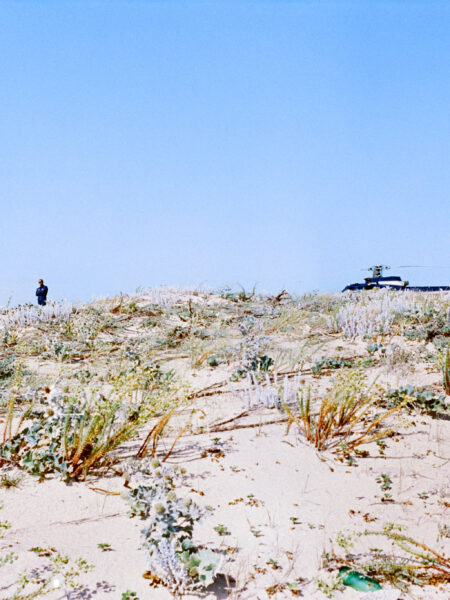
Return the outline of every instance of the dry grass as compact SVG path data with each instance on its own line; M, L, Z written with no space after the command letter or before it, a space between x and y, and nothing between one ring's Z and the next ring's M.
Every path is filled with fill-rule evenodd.
M107 413L84 417L79 424L70 432L66 429L63 436L64 454L65 459L70 466L69 471L69 477L75 478L82 474L86 476L87 472L102 459L125 441L136 435L138 430L138 425L133 418L127 419L119 428L114 428L115 418L117 407L113 406Z
M387 436L391 433L390 429L377 431L383 421L404 405L399 405L381 415L371 417L378 397L376 393L372 393L370 388L366 390L363 386L363 378L353 371L348 377L340 376L334 385L321 400L312 397L311 387L300 389L297 394L297 402L298 412L294 413L292 409L285 404L284 408L288 415L288 432L292 425L297 425L302 436L316 448L320 451L332 449L339 446L348 451L358 446ZM314 412L313 407L319 401L318 411Z

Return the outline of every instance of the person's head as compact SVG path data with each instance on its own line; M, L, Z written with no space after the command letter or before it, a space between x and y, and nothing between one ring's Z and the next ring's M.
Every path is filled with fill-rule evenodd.
M44 283L43 279L39 279L38 282L39 286L42 286Z

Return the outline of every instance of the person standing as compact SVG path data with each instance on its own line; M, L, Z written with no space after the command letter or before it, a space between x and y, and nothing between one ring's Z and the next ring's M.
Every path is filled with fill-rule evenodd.
M38 304L41 306L45 306L46 304L47 296L48 292L48 288L45 284L44 286L44 282L41 278L38 282L39 286L36 291L36 295L38 300Z

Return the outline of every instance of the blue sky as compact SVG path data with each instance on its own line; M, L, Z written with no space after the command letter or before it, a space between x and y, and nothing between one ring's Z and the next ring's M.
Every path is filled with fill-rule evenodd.
M449 266L450 107L450 6L449 2L308 1L258 0L226 1L10 1L0 4L0 249L2 257L0 303L33 301L37 278L44 276L53 299L83 300L157 284L256 285L261 290L278 291L284 287L299 293L314 289L335 291L365 275L359 269L375 263ZM450 284L450 268L405 270L399 273L413 282Z

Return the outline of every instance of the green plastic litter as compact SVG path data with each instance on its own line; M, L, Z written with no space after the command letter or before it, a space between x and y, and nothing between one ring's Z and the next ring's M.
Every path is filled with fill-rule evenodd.
M363 574L356 571L352 571L349 567L342 567L339 571L340 576L343 584L352 588L358 591L371 592L382 589L381 588L380 584L375 580Z

